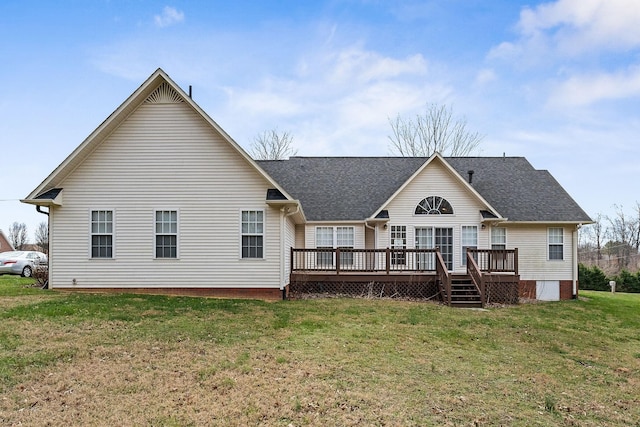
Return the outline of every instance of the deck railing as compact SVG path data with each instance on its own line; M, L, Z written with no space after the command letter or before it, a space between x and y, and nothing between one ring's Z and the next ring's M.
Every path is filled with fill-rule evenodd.
M302 249L291 248L291 272L334 272L338 274L345 272L362 273L384 273L391 274L397 272L436 272L438 249L397 249L393 248L379 249L327 248ZM468 249L468 253L476 263L479 271L489 273L512 273L518 276L518 249L507 249L503 250L489 249Z
M384 273L389 274L397 272L436 272L436 257L437 249L371 249L331 248L301 249L291 248L291 272L334 272L339 275L344 272L375 273Z
M512 273L518 276L518 248L514 249L468 249L468 254L472 256L480 271L490 273Z

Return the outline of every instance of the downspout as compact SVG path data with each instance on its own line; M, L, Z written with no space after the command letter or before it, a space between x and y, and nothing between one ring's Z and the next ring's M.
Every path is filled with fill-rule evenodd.
M283 294L283 301L285 298L285 264L286 254L285 227L287 218L300 212L300 205L298 204L295 211L291 212L285 213L286 207L281 208L281 222L280 231L281 251L280 274L280 289ZM290 264L293 260L289 260Z
M372 226L367 223L367 221L364 222L365 227L370 229L374 231L374 249L377 249L378 243L378 230L377 226ZM366 234L365 236L365 249L366 247Z
M49 212L45 211L42 210L40 205L36 205L36 208L37 212L44 214L48 216L49 216Z
M51 237L50 230L50 207L48 211L44 211L40 205L36 205L36 211L47 216L47 223L49 239L47 251L47 257L48 261L47 272L48 277L45 283L42 287L42 289L49 289L49 280L51 267L50 246L50 241Z

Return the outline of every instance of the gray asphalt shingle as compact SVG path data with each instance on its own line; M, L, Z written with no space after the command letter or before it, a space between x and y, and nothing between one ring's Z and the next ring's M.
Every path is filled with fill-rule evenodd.
M371 217L427 159L423 158L381 157L293 157L286 160L256 162L293 197L300 200L308 220L321 221L361 220ZM467 181L469 169L474 171L472 183L473 188L503 216L512 221L569 222L591 220L548 171L534 169L524 157L447 157L446 161Z

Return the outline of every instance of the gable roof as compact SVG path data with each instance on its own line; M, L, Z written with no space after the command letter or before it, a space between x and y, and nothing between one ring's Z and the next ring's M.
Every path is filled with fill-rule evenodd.
M444 159L440 154L436 152L425 161L412 175L409 179L404 182L384 204L381 208L375 212L376 217L381 210L385 207L410 184L411 181L421 174L424 169L434 162L438 162L453 176L454 180L457 180L459 185L465 188L476 198L491 212L493 211L497 212L468 182L447 162ZM495 218L499 218L497 214L494 213ZM504 220L505 218L500 218Z
M286 160L256 162L285 188L292 197L300 200L309 221L361 221L372 217L410 179L421 169L429 159L404 157L292 157ZM488 212L515 222L592 222L589 217L547 171L537 170L523 157L450 157L442 159L466 182L469 169L474 171L471 188L497 212Z
M190 106L213 128L260 174L276 189L289 200L293 200L281 186L261 168L257 164L229 135L198 106L162 69L159 68L131 95L59 165L43 182L26 197L22 202L37 205L50 205L55 201L58 205L63 190L60 183L76 168L116 129L148 98L172 97Z

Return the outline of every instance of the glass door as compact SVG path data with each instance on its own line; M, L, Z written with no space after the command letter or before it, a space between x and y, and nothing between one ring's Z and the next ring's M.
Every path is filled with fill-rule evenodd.
M439 248L444 261L446 266L449 271L453 271L453 228L435 228L434 239L435 247Z
M433 242L433 227L417 227L415 230L415 249L431 249L434 247ZM431 253L416 253L416 268L419 270L435 270L435 254Z

